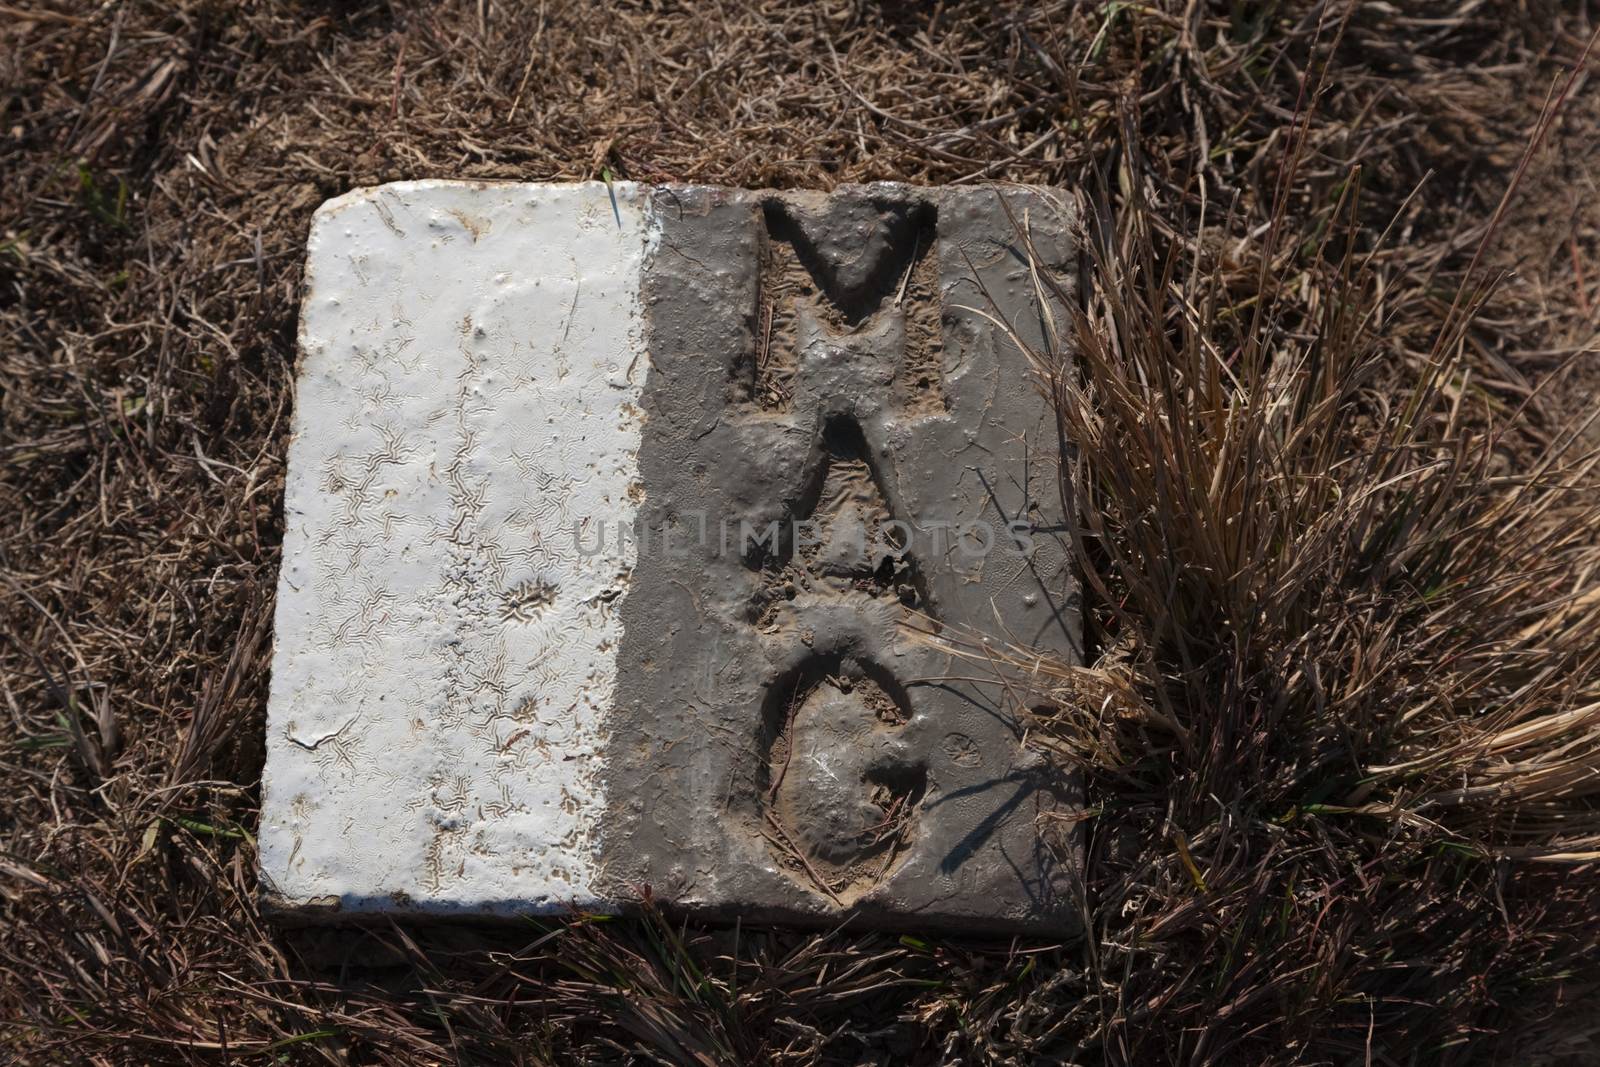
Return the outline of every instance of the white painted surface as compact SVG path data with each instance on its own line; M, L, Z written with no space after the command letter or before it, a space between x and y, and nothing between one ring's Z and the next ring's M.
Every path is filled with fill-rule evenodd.
M620 633L617 613L633 561L626 538L608 537L596 556L577 551L572 523L587 517L632 522L641 416L636 405L645 370L638 282L650 232L643 191L626 183L573 185L491 185L428 181L353 192L320 208L310 236L294 435L289 454L283 567L277 607L260 851L263 879L282 904L485 913L591 907L603 784L600 771Z

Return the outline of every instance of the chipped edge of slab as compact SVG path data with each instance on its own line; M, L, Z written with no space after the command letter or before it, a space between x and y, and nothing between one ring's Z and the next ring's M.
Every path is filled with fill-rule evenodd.
M640 280L653 232L646 193L631 183L562 185L419 181L359 190L325 203L314 216L308 248L270 696L259 862L265 906L280 916L310 919L331 914L556 914L572 908L612 911L593 886L605 800L602 762L620 632L615 603L625 594L634 547L623 542L588 556L576 550L571 518L600 513L628 523L634 514L644 372ZM550 457L529 444L529 427L565 428ZM514 469L516 478L491 479L494 469Z

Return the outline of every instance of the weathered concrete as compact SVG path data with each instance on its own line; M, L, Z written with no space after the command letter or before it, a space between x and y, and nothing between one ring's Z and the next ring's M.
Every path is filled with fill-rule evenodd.
M1038 260L1071 292L1074 255L1066 209L1049 191L853 186L830 197L688 187L415 185L354 194L324 208L312 239L273 700L261 862L280 907L492 912L624 907L648 887L657 900L712 916L968 929L1064 931L1074 924L1064 896L1077 846L1063 826L1071 790L1022 748L1009 703L975 668L905 634L903 620L1078 653L1077 587L1067 566L1054 468L1055 430L1023 354L992 319L1037 344L1046 314L1015 227L1026 225Z
M356 192L323 206L310 234L293 443L290 447L260 842L262 871L278 903L355 910L518 911L602 905L593 884L605 786L600 767L616 674L620 621L612 608L635 562L626 544L590 557L574 552L566 526L575 514L633 515L643 369L639 287L649 234L643 193L620 186L615 209L603 186L494 186L421 181Z
M655 194L659 240L644 285L652 366L642 403L650 423L639 457L647 527L670 526L687 507L765 524L811 518L821 544L724 551L719 541L686 537L684 558L642 554L622 613L622 663L608 754L612 771L601 882L614 897L647 883L659 897L719 914L831 921L845 905L872 922L993 928L1064 923L1067 842L1038 832L1040 811L1065 806L1059 787L1019 744L1019 729L994 688L951 679L983 672L906 637L898 623L915 610L943 625L1017 637L1073 656L1079 630L1074 588L1059 535L1060 510L1052 463L1055 429L1023 356L977 309L988 311L1037 345L1041 326L1026 262L996 191L871 186L824 197L681 188ZM1072 262L1065 216L1037 192L1009 192L1015 217L1030 219L1035 250L1056 271ZM837 527L879 526L893 518L913 532L900 558L844 559L828 552ZM991 546L954 544L961 523L988 523ZM1020 519L1034 550L1025 554L1007 528Z

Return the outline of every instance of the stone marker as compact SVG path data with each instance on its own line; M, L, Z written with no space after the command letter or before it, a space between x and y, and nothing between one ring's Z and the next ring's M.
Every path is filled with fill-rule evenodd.
M643 895L705 917L990 932L1074 930L1072 790L1022 746L1013 693L903 624L1079 655L1078 595L1063 541L1055 423L1011 331L1031 345L1065 309L1038 297L1035 270L1072 292L1076 257L1063 198L1044 188L855 186L829 196L685 186L412 183L355 192L322 207L311 230L272 681L260 853L268 903L289 918L403 913L481 916L624 910Z

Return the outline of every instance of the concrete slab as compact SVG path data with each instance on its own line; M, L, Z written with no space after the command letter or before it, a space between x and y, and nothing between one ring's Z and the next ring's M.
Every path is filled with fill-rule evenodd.
M1041 303L1016 227L1027 227L1036 260L1071 294L1076 274L1069 207L1050 189L847 187L830 196L681 186L414 183L356 192L323 206L310 238L269 719L260 862L270 904L289 918L405 913L482 916L623 910L642 894L710 918L968 930L1069 932L1075 924L1067 893L1079 850L1068 821L1074 790L1024 749L1007 700L982 672L907 634L905 620L1079 655L1078 593L1062 538L1054 422L1012 335L1036 344L1054 296Z

